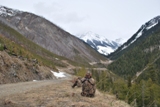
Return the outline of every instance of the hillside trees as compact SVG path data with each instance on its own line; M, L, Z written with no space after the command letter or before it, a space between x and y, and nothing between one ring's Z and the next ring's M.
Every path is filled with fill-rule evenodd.
M114 72L114 73L119 75L123 77L127 77L128 75L133 76L138 72L140 71L150 63L153 63L158 57L159 59L160 53L160 31L156 31L158 32L153 33L142 41L141 42L139 38L139 43L135 46L133 47L119 58L111 64L108 67L108 69Z
M154 78L151 78L147 77L147 78L143 80L142 78L134 83L131 82L131 80L132 78L128 76L128 80L125 80L119 77L112 73L108 70L104 71L100 71L91 69L90 71L92 72L92 76L96 81L96 86L100 91L109 93L114 94L118 99L123 100L130 104L132 106L136 107L140 107L144 106L147 107L151 107L160 106L160 87L157 83L156 85ZM79 68L79 73L77 72L78 76L80 74L84 76L87 71L83 66L80 70ZM156 71L154 71L154 66L150 66L149 69L152 70L152 76L155 76L154 72L158 72Z

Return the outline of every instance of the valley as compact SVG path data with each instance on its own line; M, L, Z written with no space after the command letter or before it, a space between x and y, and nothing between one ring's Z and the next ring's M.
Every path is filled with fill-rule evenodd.
M5 107L80 107L131 107L129 106L140 107L144 106L151 107L160 106L160 56L160 16L155 17L142 25L125 43L121 44L115 41L110 41L106 38L90 32L86 34L82 34L79 38L71 34L45 18L32 13L16 10L2 6L0 6L0 91L0 106ZM78 77L85 77L86 72L90 72L95 80L97 89L96 96L93 98L82 97L80 94L81 88L72 89L73 80ZM60 74L60 78L56 76Z

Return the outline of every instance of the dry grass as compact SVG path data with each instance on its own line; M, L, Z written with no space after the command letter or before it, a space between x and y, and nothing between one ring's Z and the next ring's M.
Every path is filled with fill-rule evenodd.
M116 100L114 96L107 94L101 93L98 91L96 92L96 96L93 98L82 97L80 94L81 92L81 88L74 87L76 88L72 89L71 87L72 83L71 82L67 80L68 81L63 81L63 82L58 84L58 83L37 89L19 94L14 95L6 97L0 100L0 106L3 107L129 107L129 105L122 101Z

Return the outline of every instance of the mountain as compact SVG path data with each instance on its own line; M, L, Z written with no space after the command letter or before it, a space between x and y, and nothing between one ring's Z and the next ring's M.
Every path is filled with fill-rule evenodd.
M115 41L110 41L106 38L97 34L94 33L90 31L91 32L88 32L79 36L78 37L88 44L93 48L98 51L98 52L102 54L107 55L115 51L121 44L120 42L122 41L119 39L118 39Z
M57 58L61 59L63 58L56 55L55 55L41 47L30 41L13 29L7 26L0 21L0 84L12 83L17 82L21 82L37 80L50 79L54 79L54 77L50 71L51 70L57 71L57 68L55 67L62 66L60 67L65 66L67 65L59 60L58 62L55 58ZM7 36L11 36L13 38L7 38Z
M53 53L67 58L73 61L75 61L81 63L95 62L95 61L99 62L101 60L107 60L107 58L106 58L93 49L81 40L65 31L56 25L42 17L38 16L34 14L17 10L12 9L2 6L0 6L0 20L4 23L12 28L18 32L23 35L30 40L48 50Z
M114 61L110 66L109 64L109 69L110 69L117 74L123 76L128 76L126 75L134 76L139 72L144 69L147 69L144 67L148 67L148 65L153 64L157 61L160 60L159 58L160 53L159 48L160 44L159 39L160 41L160 16L157 16L144 24L130 39L109 56L111 58L115 58L117 57L119 59L115 59L115 63Z
M109 70L125 79L126 82L122 86L121 82L115 85L119 85L118 89L114 88L112 89L119 92L121 97L121 99L125 100L130 104L132 104L137 107L143 107L148 106L152 107L156 106L160 106L160 76L160 24L160 16L158 16L150 20L140 27L140 29L125 43L114 52L108 56L111 59L113 59L113 62L109 65L107 67Z
M107 58L114 59L112 60L116 59L122 55L124 54L122 53L124 53L132 48L136 45L140 43L138 42L141 42L150 35L157 31L158 29L159 31L160 25L160 16L158 16L150 20L141 26L137 32L126 42L122 45L114 52L107 56L109 57Z
M115 60L108 68L117 74L124 77L128 76L135 77L133 76L138 76L139 77L143 72L147 71L147 69L152 68L156 69L157 75L159 75L160 77L160 73L158 65L157 65L160 59L160 50L159 48L160 44L159 39L160 41L160 16L157 16L144 24L130 39L117 50L112 54L108 57L115 58L117 57L119 59L115 59ZM160 85L160 81L157 77L158 82ZM148 75L148 77L150 76L152 75ZM149 70L147 73L150 72ZM142 74L145 75L147 74ZM153 78L152 76L151 78Z
M0 84L16 82L33 81L34 79L38 80L51 79L55 78L51 71L52 70L57 71L63 71L73 73L75 68L83 66L86 67L91 67L90 62L98 62L103 61L108 59L100 54L89 46L89 45L85 43L81 40L63 30L57 26L43 18L28 12L23 12L18 10L10 9L4 6L0 6Z

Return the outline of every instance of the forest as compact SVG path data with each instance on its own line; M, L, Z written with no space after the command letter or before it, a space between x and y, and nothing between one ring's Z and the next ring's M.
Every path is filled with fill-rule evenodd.
M108 70L104 71L100 71L91 69L89 70L92 74L92 76L96 81L96 85L97 89L101 91L102 93L106 93L115 95L118 98L116 99L122 100L126 102L132 106L133 107L159 107L160 105L160 87L159 85L155 83L153 78L149 78L144 80L142 79L138 81L134 82L133 83L131 77L128 77L127 80L125 80L122 78L116 75L110 71ZM84 68L80 69L75 71L75 72L77 76L83 77L86 73L87 71L89 71Z

